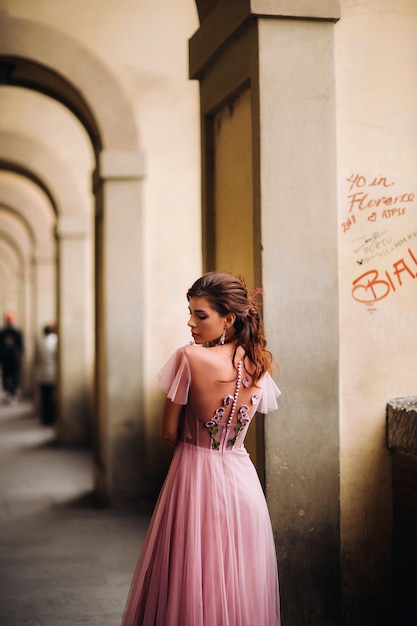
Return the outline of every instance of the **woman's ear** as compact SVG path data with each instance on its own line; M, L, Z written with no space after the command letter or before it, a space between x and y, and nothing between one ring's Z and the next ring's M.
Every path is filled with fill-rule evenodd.
M233 313L229 312L225 317L225 329L227 329L233 325L236 319L236 315Z

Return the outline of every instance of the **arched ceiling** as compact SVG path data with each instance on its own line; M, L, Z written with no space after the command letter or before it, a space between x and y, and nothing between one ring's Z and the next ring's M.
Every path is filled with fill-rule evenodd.
M109 70L91 50L72 37L59 30L33 20L16 18L0 15L0 84L23 87L41 92L61 102L78 117L86 129L96 153L104 148L112 150L138 150L138 133L130 105L119 83Z
M56 217L46 195L41 192L40 188L26 177L21 175L5 171L0 171L0 207L5 207L12 213L18 216L27 226L33 234L36 249L35 253L40 256L51 257L55 255L55 243L54 232L56 221Z
M2 56L0 60L0 84L5 85L22 87L42 93L62 103L75 114L77 118L81 120L88 133L95 148L100 150L100 133L94 118L81 95L74 86L57 73L46 67L29 60L15 57Z
M26 268L30 265L34 250L34 241L33 234L27 226L19 216L8 211L7 208L0 206L0 232L2 237L7 239L17 251Z
M12 133L0 132L0 169L3 169L20 173L32 180L44 191L57 214L68 216L88 216L89 211L88 200L79 191L72 178L71 173L65 162L58 158L56 154L37 139L26 136L19 136Z

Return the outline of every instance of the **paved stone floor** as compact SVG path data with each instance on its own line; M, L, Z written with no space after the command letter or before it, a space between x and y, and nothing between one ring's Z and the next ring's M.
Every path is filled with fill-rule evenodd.
M131 577L150 517L138 513L95 508L92 500L92 466L91 453L86 450L72 450L56 446L52 429L41 426L30 404L24 402L11 406L0 404L0 626L119 626Z

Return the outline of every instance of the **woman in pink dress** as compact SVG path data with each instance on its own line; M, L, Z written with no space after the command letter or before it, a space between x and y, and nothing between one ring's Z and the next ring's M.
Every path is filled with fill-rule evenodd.
M188 324L193 338L192 344L179 348L158 374L160 385L167 394L161 420L161 436L176 448L156 506L132 582L121 626L280 626L276 553L270 519L265 499L256 471L244 446L244 439L250 423L256 412L264 413L277 408L276 399L280 392L270 376L272 357L267 348L256 303L249 297L244 283L230 274L211 272L198 279L187 293L190 316Z

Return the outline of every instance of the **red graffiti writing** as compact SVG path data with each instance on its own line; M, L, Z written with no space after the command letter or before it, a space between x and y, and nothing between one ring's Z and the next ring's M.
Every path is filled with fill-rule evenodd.
M352 177L345 179L351 183L349 190L351 191L354 187L361 188L365 186L373 187L378 186L389 187L395 184L395 182L388 182L386 177L375 177L369 184L366 179L363 175L357 174L352 174Z
M382 274L376 269L370 270L361 275L352 282L352 296L357 302L369 305L384 299L392 292L396 291L398 287L402 287L405 283L406 276L412 279L417 279L416 267L417 269L417 258L410 248L407 249L409 259L401 258L392 265L392 269L386 270Z
M387 190L395 185L395 181L390 180L384 176L379 176L368 179L363 175L359 173L355 173L346 179L349 184L347 197L348 203L347 211L349 216L341 223L343 233L347 233L358 220L357 216L364 214L366 218L369 222L375 222L380 219L390 219L402 216L406 214L407 206L413 204L416 198L414 192L398 193L387 193ZM384 190L384 193L378 194L377 189Z
M413 202L415 198L415 193L406 193L395 196L382 196L374 198L370 198L368 193L362 192L357 192L348 196L349 200L349 214L355 209L362 211L368 209L380 207L382 205L388 206Z
M356 224L356 217L353 215L352 215L344 222L342 222L342 226L343 230L344 233L348 231L355 222Z

